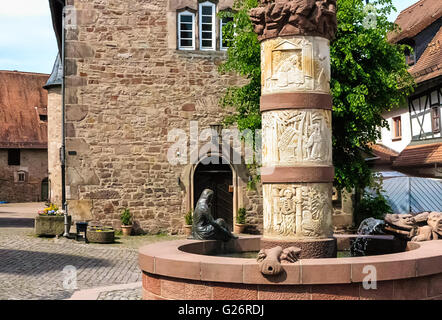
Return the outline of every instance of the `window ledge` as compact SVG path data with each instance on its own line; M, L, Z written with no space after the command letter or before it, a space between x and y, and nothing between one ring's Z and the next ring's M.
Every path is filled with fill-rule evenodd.
M396 138L392 138L392 140L393 142L402 140L402 137L394 137Z
M206 56L222 57L226 57L227 55L227 50L185 50L175 49L176 53L184 55L191 55L196 56L194 55L201 56Z

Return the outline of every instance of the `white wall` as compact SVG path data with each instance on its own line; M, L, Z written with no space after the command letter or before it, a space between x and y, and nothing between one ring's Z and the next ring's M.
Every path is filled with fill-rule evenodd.
M391 149L399 153L408 146L411 141L412 135L411 137L410 118L408 106L402 106L402 107L383 114L383 117L388 121L390 128L382 128L381 133L382 137L379 142ZM402 139L393 141L393 118L401 115Z

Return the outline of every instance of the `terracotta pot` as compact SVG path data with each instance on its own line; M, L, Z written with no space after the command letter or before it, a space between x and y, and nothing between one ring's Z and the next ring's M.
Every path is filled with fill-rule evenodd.
M132 225L123 225L121 226L122 228L122 232L124 236L130 236L132 231Z
M234 232L235 234L239 234L243 233L246 226L246 224L235 224L234 227Z
M192 225L185 225L184 228L185 234L186 236L190 236L192 232Z

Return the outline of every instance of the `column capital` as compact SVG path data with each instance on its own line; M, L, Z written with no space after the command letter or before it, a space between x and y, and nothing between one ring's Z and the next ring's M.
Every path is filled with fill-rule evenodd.
M254 30L258 35L260 41L281 36L317 36L326 38L330 40L333 39L337 29L336 10L336 0L259 0L260 6L251 10L249 15L254 26Z

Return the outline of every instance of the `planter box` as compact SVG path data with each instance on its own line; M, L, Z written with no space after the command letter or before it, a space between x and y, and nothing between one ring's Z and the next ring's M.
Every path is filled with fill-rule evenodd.
M98 231L94 230L89 227L87 230L86 235L87 241L93 243L113 243L115 239L115 230Z
M35 231L36 235L41 236L58 236L64 234L64 216L40 216L40 215L35 218ZM71 216L68 216L68 221L69 227L71 224Z

